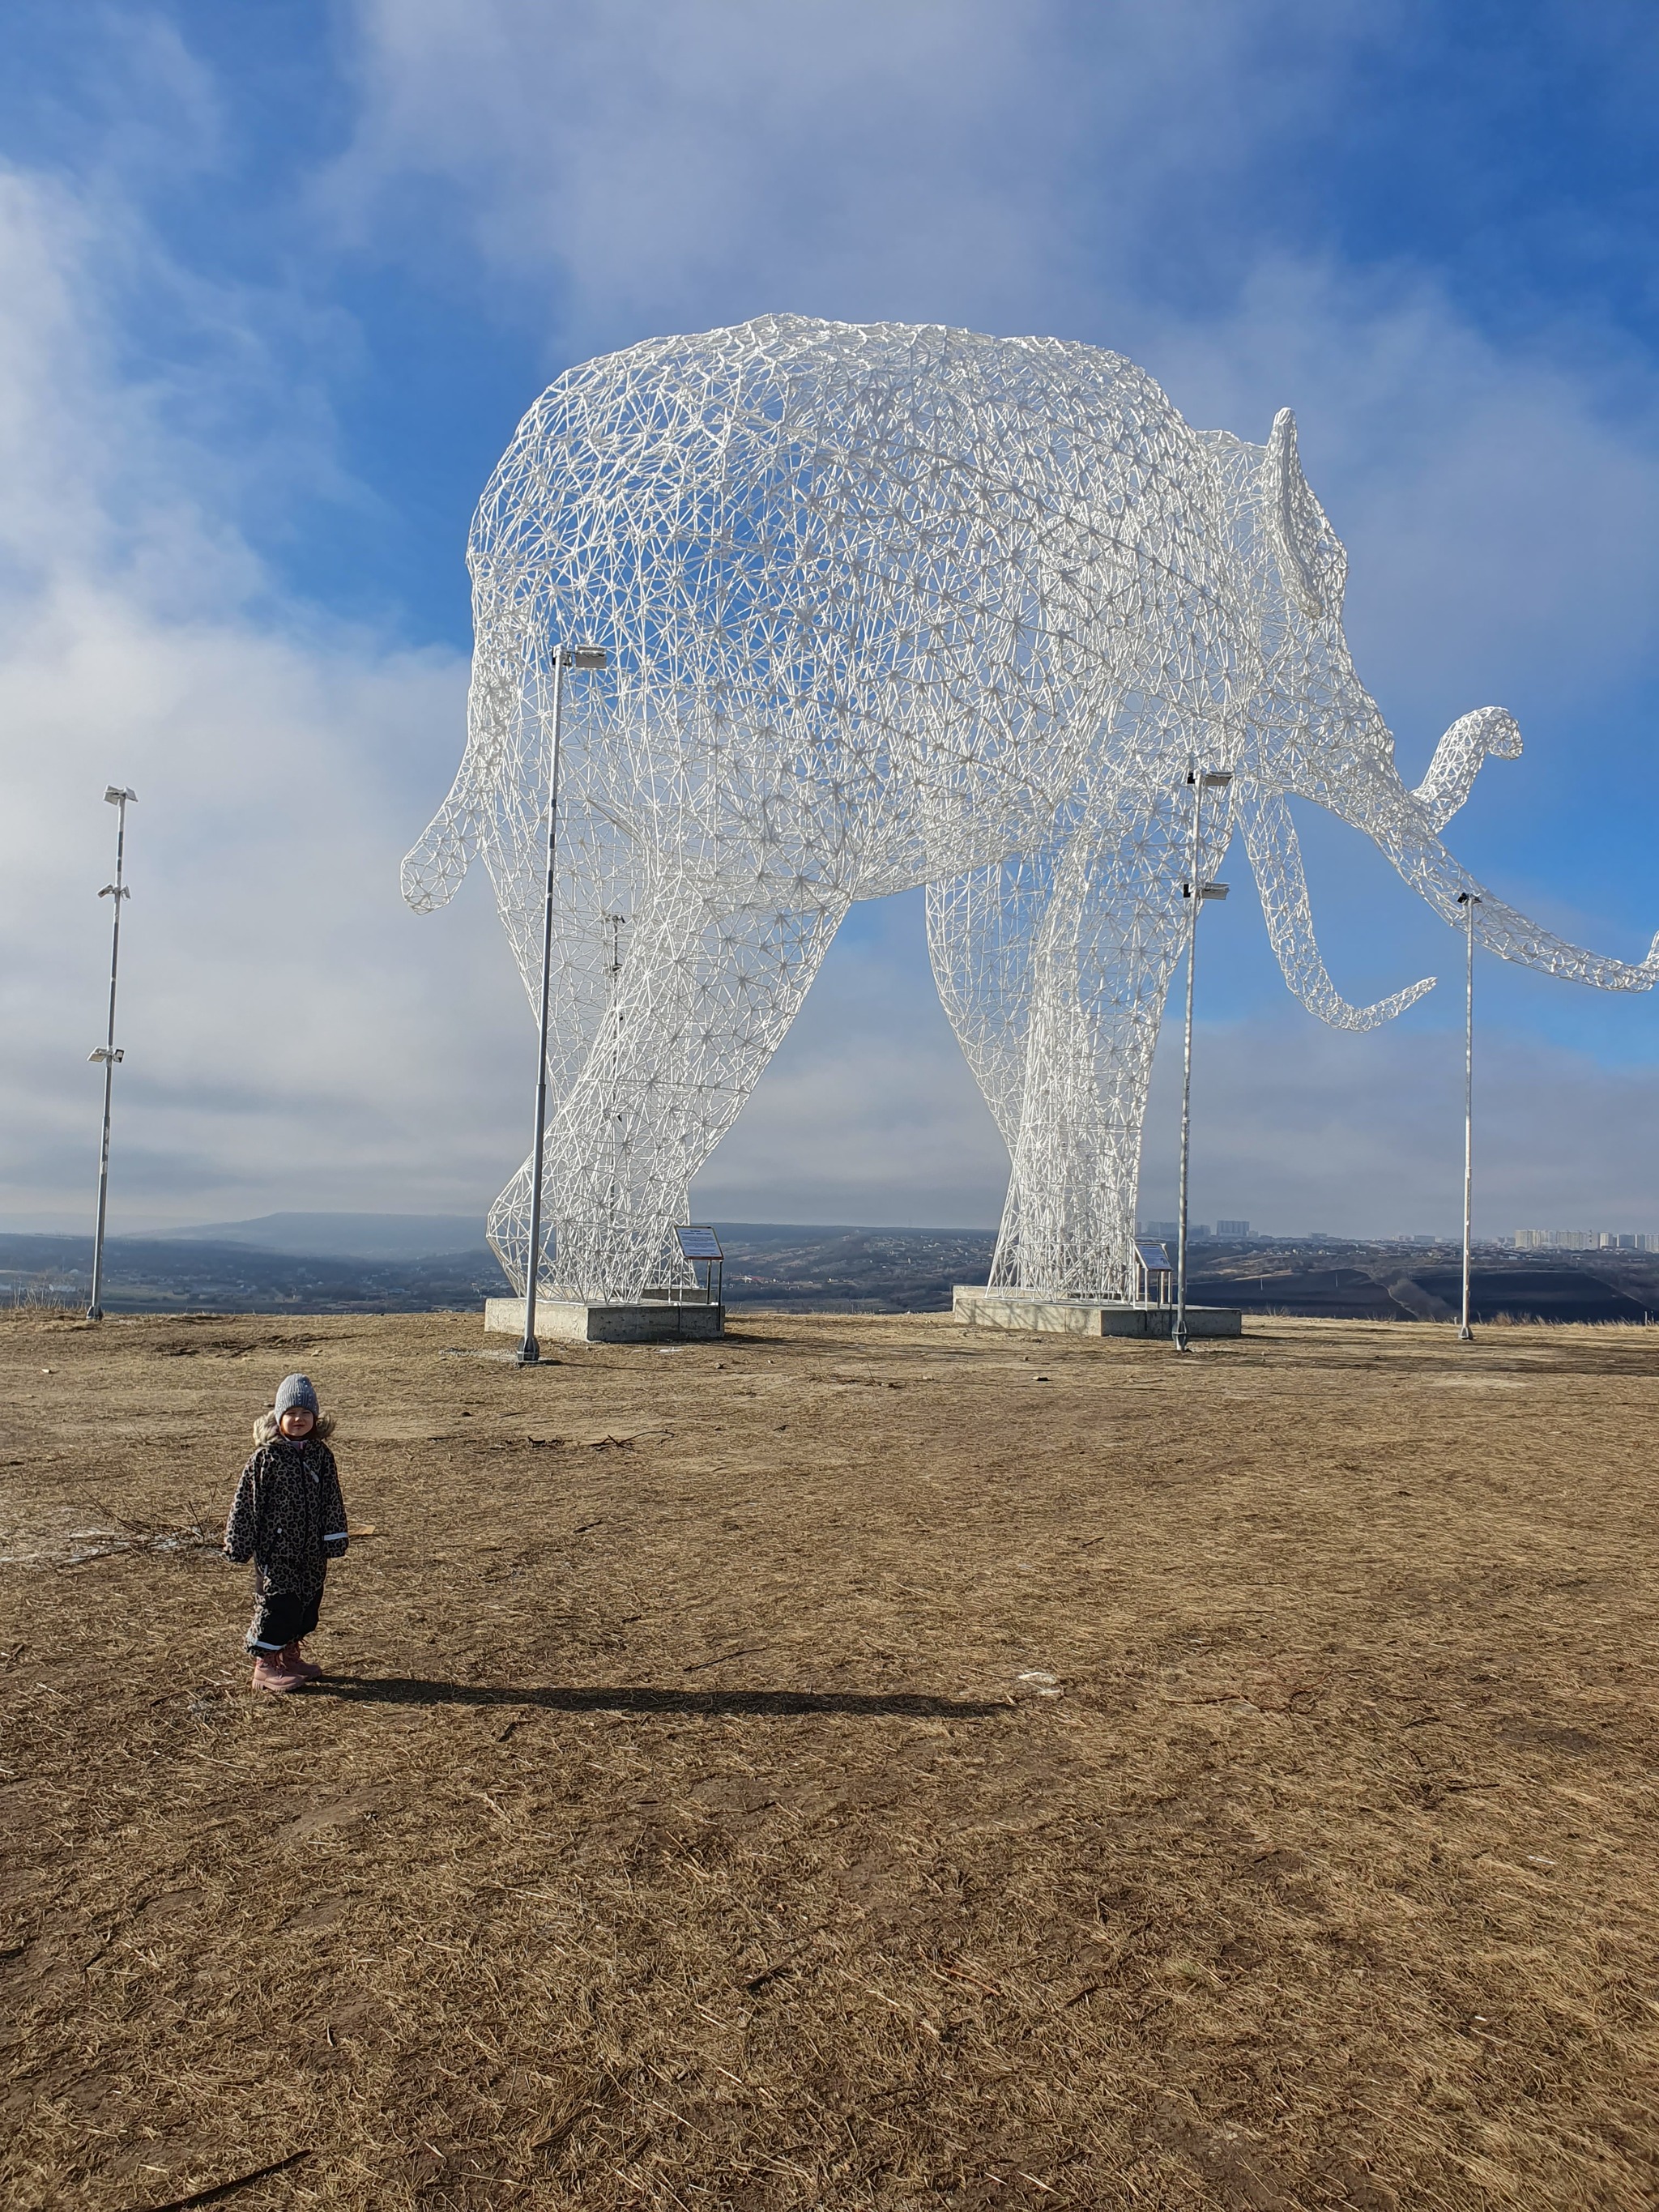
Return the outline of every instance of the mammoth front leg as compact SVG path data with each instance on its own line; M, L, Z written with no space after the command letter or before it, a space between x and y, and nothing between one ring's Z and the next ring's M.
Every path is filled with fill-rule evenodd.
M991 1277L993 1283L1085 1297L1126 1298L1134 1295L1133 1240L1143 1127L1152 1064L1170 981L1182 949L1183 910L1177 882L1187 872L1178 838L1160 827L1151 840L1101 855L1091 839L1080 839L1067 854L1042 924L1035 957L1020 1126L1014 1146L1010 1188Z
M1175 808L1153 806L1135 828L1079 827L1049 851L944 887L930 897L930 935L942 997L1012 1153L1011 1181L991 1274L994 1285L1058 1294L1122 1299L1134 1295L1133 1241L1142 1131L1152 1066L1170 976L1182 951L1183 903L1177 888L1188 864Z
M684 1277L672 1229L687 1218L690 1182L731 1126L793 1018L845 913L845 902L802 914L765 908L717 914L689 902L639 921L617 975L614 997L574 1084L550 1116L544 1149L544 1247L538 1279L556 1294L591 1300L637 1298L646 1288ZM522 1290L528 1274L531 1169L527 1161L490 1210L489 1237L514 1284Z

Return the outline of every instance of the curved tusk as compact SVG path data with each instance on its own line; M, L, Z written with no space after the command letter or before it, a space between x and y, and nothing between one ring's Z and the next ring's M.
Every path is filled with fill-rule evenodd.
M1356 1006L1342 998L1331 981L1316 940L1298 836L1286 801L1281 794L1256 786L1242 792L1240 813L1248 854L1258 885L1271 941L1288 987L1309 1011L1334 1028L1364 1033L1397 1016L1434 988L1436 978L1429 977L1368 1006Z
M1488 754L1508 759L1520 757L1522 749L1521 732L1512 716L1503 708L1487 707L1464 715L1450 726L1441 738L1425 776L1411 794L1425 810L1433 830L1440 830L1467 799L1482 759Z
M1608 991L1644 992L1659 984L1659 933L1641 963L1622 961L1563 939L1494 896L1460 863L1429 825L1421 805L1389 768L1301 793L1372 839L1401 877L1443 920L1462 933L1468 924L1463 894L1475 900L1474 931L1477 942L1503 958L1533 969Z
M1461 931L1466 927L1466 908L1458 902L1460 890L1475 900L1474 932L1477 942L1503 958L1533 969L1608 991L1644 992L1659 984L1659 933L1655 935L1645 958L1640 963L1625 962L1575 945L1547 930L1487 891L1436 838L1391 842L1378 837L1397 872L1443 920Z

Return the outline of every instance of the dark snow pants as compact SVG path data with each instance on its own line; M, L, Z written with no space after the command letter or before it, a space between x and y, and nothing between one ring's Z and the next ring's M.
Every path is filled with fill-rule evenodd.
M302 1639L317 1627L324 1586L308 1593L267 1591L262 1577L256 1570L254 1612L245 1641L245 1648L252 1653L272 1653Z

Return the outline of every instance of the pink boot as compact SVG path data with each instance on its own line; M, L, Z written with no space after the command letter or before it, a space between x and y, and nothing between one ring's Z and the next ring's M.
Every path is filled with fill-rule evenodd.
M268 1653L260 1651L256 1656L252 1674L251 1688L280 1694L291 1692L304 1686L307 1677L288 1668L286 1652Z
M296 1641L286 1646L280 1656L285 1671L298 1675L304 1682L319 1679L324 1671L320 1665L304 1657L301 1643Z

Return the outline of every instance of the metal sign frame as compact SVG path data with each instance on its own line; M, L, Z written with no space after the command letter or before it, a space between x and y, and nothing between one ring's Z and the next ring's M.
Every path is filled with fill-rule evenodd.
M723 1306L723 1253L714 1229L709 1224L677 1224L674 1231L682 1257L695 1269L701 1264L705 1271L701 1282L703 1304Z

